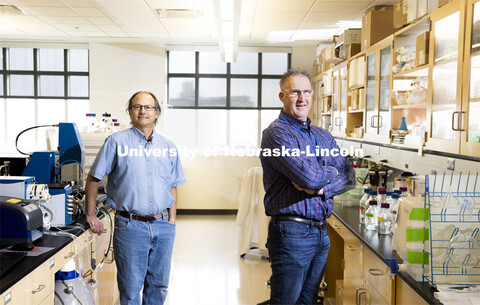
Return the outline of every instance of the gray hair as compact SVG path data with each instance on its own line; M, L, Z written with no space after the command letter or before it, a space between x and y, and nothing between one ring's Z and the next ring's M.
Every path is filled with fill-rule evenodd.
M161 112L161 108L159 102L157 98L153 93L146 91L138 91L131 96L127 103L127 111L130 115L130 113L132 109L132 105L133 101L136 97L138 95L142 93L144 94L148 94L154 99L155 105L155 111L159 116ZM158 119L155 119L154 125L156 125Z
M307 71L303 70L296 69L290 68L292 69L288 69L282 76L280 80L280 89L283 90L286 83L290 78L295 76L299 76L299 75L307 77L310 82L311 82L311 78L309 73Z

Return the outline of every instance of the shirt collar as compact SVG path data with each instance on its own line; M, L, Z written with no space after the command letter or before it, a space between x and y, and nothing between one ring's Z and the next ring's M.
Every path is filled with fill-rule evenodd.
M148 141L143 132L142 132L137 128L133 126L132 127L133 132L139 140L142 139L146 141ZM150 141L153 141L155 136L155 131L153 131Z
M311 121L309 117L308 119L308 116L306 121L303 121L294 117L287 113L282 109L280 115L278 116L283 117L288 121L288 122L302 129L309 129Z

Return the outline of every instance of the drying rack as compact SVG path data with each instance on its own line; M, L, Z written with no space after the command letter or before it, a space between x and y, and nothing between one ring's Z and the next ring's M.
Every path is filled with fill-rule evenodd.
M424 278L435 286L439 285L458 286L469 286L480 285L480 176L478 172L459 173L447 173L431 175L427 175L425 181L425 206L429 211L429 242L425 251L429 256L429 266L425 266Z

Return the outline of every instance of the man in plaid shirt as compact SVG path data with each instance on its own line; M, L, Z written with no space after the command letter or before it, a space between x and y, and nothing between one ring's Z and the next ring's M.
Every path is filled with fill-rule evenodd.
M260 157L264 173L263 180L266 193L264 200L266 214L272 217L269 226L267 245L271 261L272 275L270 280L271 290L270 304L316 304L319 286L322 278L330 245L326 227L326 220L332 213L333 197L349 189L354 183L354 171L348 160L340 155L338 146L329 132L319 127L311 125L308 116L313 94L309 73L290 68L281 78L279 97L284 106L278 118L263 131Z

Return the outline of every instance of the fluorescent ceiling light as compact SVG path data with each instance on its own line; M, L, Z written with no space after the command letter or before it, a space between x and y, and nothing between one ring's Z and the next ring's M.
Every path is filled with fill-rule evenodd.
M233 21L222 21L222 29L223 39L226 40L232 40L234 36L234 32Z
M220 12L221 20L232 20L233 22L234 16L234 0L220 0Z

